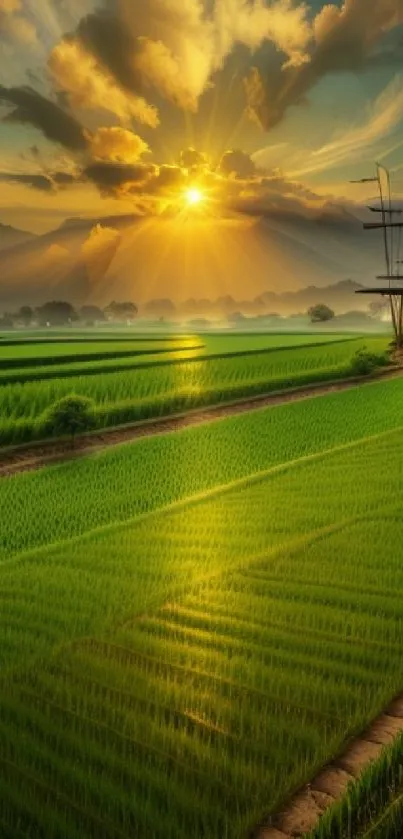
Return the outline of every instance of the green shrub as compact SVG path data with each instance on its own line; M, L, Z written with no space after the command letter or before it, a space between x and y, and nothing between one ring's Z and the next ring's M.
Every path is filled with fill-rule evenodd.
M44 426L47 432L52 435L61 436L70 435L73 443L77 433L81 433L91 430L95 425L94 401L89 398L72 394L61 399L50 407L44 419Z
M350 365L350 372L354 375L367 375L369 374L379 367L386 365L389 361L387 353L375 353L371 352L364 346L356 351L351 360Z

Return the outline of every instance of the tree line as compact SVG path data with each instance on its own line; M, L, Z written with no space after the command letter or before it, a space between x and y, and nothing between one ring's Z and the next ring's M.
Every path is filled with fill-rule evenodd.
M136 304L130 301L113 301L103 309L94 305L84 305L78 310L70 303L66 301L49 301L41 306L33 308L28 305L22 305L15 313L5 313L0 320L0 328L12 328L16 325L22 325L27 328L34 325L41 326L63 326L75 323L82 322L89 326L107 321L130 322L136 318L138 311Z

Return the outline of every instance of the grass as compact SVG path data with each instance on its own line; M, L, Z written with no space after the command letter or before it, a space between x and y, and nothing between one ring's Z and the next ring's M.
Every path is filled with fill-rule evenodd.
M0 390L0 443L6 444L41 438L44 434L43 415L49 405L72 392L92 398L96 406L96 423L99 428L182 412L190 409L314 382L336 379L351 374L351 359L356 351L366 345L370 351L378 352L386 350L386 338L335 340L315 345L274 347L233 355L224 352L221 357L207 357L184 360L151 361L131 370L123 368L116 372L108 372L108 361L103 362L96 375L78 375L24 383L3 384Z
M0 787L5 835L39 837L126 837L235 839L273 808L382 708L402 684L403 573L399 551L403 536L401 501L401 382L395 381L221 421L173 435L127 444L116 450L30 475L18 476L0 483L7 525L4 531L0 621ZM44 497L51 505L41 527L33 520L44 511Z
M309 834L309 839L400 839L403 827L403 734L399 734L390 746L384 748L380 757L368 766L356 782L351 782L343 798L327 811L320 821L316 829Z

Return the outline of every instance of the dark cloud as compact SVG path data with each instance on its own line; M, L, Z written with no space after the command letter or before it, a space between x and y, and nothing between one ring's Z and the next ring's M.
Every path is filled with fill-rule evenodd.
M72 174L60 171L48 173L16 173L0 172L0 181L5 182L12 182L26 185L43 192L56 192L59 187L69 186L77 182L77 177Z
M181 151L180 158L179 162L182 167L188 169L195 169L206 165L208 161L206 155L198 151L191 147L190 147Z
M23 184L44 192L54 192L54 184L51 178L42 174L31 174L9 173L0 173L0 181L5 182L11 182Z
M91 53L95 56L102 66L112 74L122 87L131 92L142 93L142 78L140 73L135 71L133 59L136 45L128 27L118 16L117 11L101 10L88 15L80 21L75 35Z
M130 188L134 188L145 187L151 176L154 174L156 167L151 164L127 164L115 162L96 162L89 165L84 169L82 175L96 185L103 195L115 195L117 198L121 193Z
M395 45L391 48L384 41L390 31L403 23L403 0L346 0L342 7L327 3L314 20L315 42L308 61L297 67L291 66L272 70L265 79L256 67L252 68L245 82L249 114L267 130L273 127L281 121L290 107L304 102L308 93L322 78L331 73L358 72L374 66L396 61L398 53L402 56L401 48Z
M81 151L87 149L87 140L82 126L75 118L57 105L28 86L6 88L0 84L0 103L15 106L12 111L4 117L5 121L12 122L18 122L31 125L38 129L50 140L74 151Z
M223 175L237 177L235 178L246 179L254 177L257 173L257 168L254 162L248 154L238 149L236 150L229 150L225 152L221 159L219 166L219 170Z

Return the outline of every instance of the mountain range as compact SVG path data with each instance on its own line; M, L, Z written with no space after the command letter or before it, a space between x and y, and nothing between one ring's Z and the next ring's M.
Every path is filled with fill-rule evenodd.
M356 286L368 284L383 267L381 240L377 233L371 235L363 231L361 221L342 208L329 206L324 212L305 217L298 214L267 214L257 217L234 216L230 218L202 219L141 217L131 214L93 218L71 218L55 229L42 235L34 235L0 223L0 251L1 273L0 306L2 310L23 304L38 305L49 299L69 299L77 306L89 303L105 306L111 299L132 300L142 309L149 300L170 300L179 311L192 316L228 313L229 308L251 314L270 312L289 314L304 310L316 302L326 302L339 313L350 309L366 309L369 301L365 296L353 297Z

